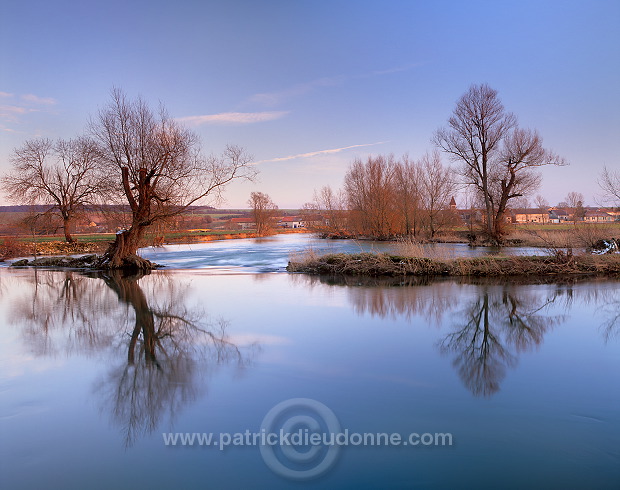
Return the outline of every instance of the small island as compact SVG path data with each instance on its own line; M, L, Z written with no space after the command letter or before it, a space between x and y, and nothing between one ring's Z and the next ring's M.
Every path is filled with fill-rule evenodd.
M563 275L570 274L608 276L616 276L620 274L620 254L593 255L589 254L575 255L563 253L539 256L490 256L465 258L439 259L393 255L385 253L361 253L359 254L331 254L320 256L313 256L300 260L289 262L287 271L314 274L385 276L476 276L481 277L541 275Z

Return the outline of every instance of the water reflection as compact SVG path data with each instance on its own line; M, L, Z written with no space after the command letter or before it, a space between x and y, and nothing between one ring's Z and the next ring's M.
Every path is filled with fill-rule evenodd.
M111 347L126 316L111 291L100 287L99 281L75 272L59 272L43 271L34 269L33 274L23 278L26 285L25 292L12 305L10 317L12 323L21 325L21 332L27 348L35 355L56 357L62 354L69 355L75 353L89 356Z
M528 294L511 286L482 286L476 298L467 301L464 308L455 309L455 329L443 338L439 344L440 352L453 356L453 364L465 386L475 395L489 396L499 391L501 382L505 378L507 368L515 367L517 360L517 354L525 352L542 343L544 335L551 327L562 322L567 316L550 314L545 310L562 295L559 291L553 292L550 297L540 297L534 294Z
M295 274L290 276L292 282L300 282L311 288L322 285L339 286L347 286L347 293L348 299L355 312L360 315L367 314L382 318L396 318L403 317L414 322L414 317L421 316L429 320L436 325L440 325L443 314L449 306L455 302L454 297L458 292L453 290L455 286L452 281L436 281L427 276L419 277L414 276L399 278L377 278L362 276L311 276ZM416 287L429 285L433 283L433 288Z
M593 303L599 306L599 311L605 314L601 329L606 340L620 333L620 296L617 288L575 288L581 280L574 277L532 278L512 279L510 283L498 280L459 278L387 278L312 276L295 275L290 277L293 282L306 282L310 288L320 285L345 286L348 300L357 314L389 318L404 318L412 325L418 323L436 327L447 327L451 330L437 341L437 349L442 355L449 356L464 386L475 396L491 396L499 391L508 370L516 366L520 354L533 350L542 344L547 333L566 320L577 296L581 303Z
M151 275L145 289L141 286L142 274L124 275L118 271L101 274L83 274L76 272L38 271L28 279L32 282L27 294L13 306L12 321L22 326L21 333L35 355L83 354L111 356L111 369L95 383L94 392L101 400L102 411L109 413L114 424L121 428L126 446L132 445L139 436L153 432L165 418L171 423L182 408L204 394L207 385L205 379L213 367L228 363L242 369L251 362L258 348L256 343L241 349L226 334L227 322L222 319L212 322L201 308L190 306L185 299L187 286L164 274Z
M11 303L11 316L29 350L37 356L81 356L102 358L108 367L98 377L93 387L97 405L122 433L126 445L131 445L140 437L175 419L184 408L206 394L211 373L219 366L226 365L244 369L256 355L258 347L254 345L241 347L227 335L227 322L209 318L203 308L191 301L192 288L182 275L158 273L146 276L111 273L101 275L35 270L18 277L27 283L19 299ZM436 328L432 341L445 364L451 362L463 385L475 396L488 397L498 392L511 369L515 367L521 355L539 347L551 331L567 319L575 305L592 304L603 317L599 327L602 336L609 341L620 333L620 289L611 283L582 288L574 277L550 284L530 278L521 284L487 280L411 278L343 278L291 275L264 274L250 276L257 288L244 290L243 283L230 290L241 296L244 291L268 293L278 285L285 291L293 281L295 294L309 294L311 289L338 289L345 301L357 315L394 319L411 329ZM265 318L284 317L293 310L277 310L267 300ZM306 342L302 323L298 330L287 327L283 336L300 334L299 344ZM351 364L356 360L353 354L342 361ZM409 355L403 350L403 363L410 363ZM292 296L281 299L282 304L291 302ZM353 322L348 311L345 320ZM11 282L0 285L11 289Z

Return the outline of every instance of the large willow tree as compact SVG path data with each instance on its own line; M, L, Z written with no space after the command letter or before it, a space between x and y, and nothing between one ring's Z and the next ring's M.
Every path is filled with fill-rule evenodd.
M486 233L491 240L500 243L504 233L503 226L507 209L511 200L529 194L537 188L540 182L540 177L535 168L547 165L565 165L564 160L542 146L542 139L536 131L518 128L516 115L506 111L496 91L487 85L474 85L459 99L446 127L437 131L434 137L435 144L451 156L452 161L461 163L460 172L465 184L473 187L484 206L484 224Z
M91 123L91 131L100 144L102 157L101 176L109 185L108 194L114 200L126 203L131 211L131 224L129 228L118 233L115 240L106 252L103 265L110 268L149 268L151 263L135 256L147 228L155 223L179 214L194 204L210 202L219 198L224 187L235 179L253 177L253 172L249 164L251 159L242 148L230 144L221 156L206 157L201 154L199 136L171 118L162 106L156 113L141 97L131 101L120 89L113 89L111 101L99 111L98 117Z

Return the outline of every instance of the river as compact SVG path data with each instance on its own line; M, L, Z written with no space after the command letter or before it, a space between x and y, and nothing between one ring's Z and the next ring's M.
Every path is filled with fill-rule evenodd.
M169 267L144 276L1 268L0 278L0 487L9 489L242 488L619 488L620 464L620 283L610 280L549 282L540 277L511 281L451 279L388 279L317 277L281 272L290 255L309 247L390 247L386 244L324 242L293 235L264 240L233 240L142 251L147 256ZM281 429L289 434L342 433L340 446L260 444L261 434L279 434ZM199 433L204 444L182 445L179 437ZM371 445L376 434L387 434L387 444Z
M309 234L282 234L264 238L223 240L209 242L144 248L140 252L142 256L167 267L178 269L223 269L229 272L276 272L283 271L291 258L299 258L310 252L315 254L375 252L400 253L399 244L391 242L364 240L329 240L317 238ZM420 246L431 256L444 257L470 257L486 255L496 255L501 253L513 255L537 255L546 253L543 249L530 247L506 247L501 249L490 247L472 247L462 243L437 243Z

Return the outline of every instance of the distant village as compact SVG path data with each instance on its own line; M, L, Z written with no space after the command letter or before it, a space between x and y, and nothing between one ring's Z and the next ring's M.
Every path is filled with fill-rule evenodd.
M544 210L528 208L522 209L515 209L510 211L510 221L515 224L524 223L562 223L572 221L600 223L607 223L616 221L620 221L620 211L615 208L607 208L587 207L575 210L574 208L554 208Z
M509 209L506 218L507 223L518 224L535 223L546 224L550 223L557 224L572 222L601 223L610 223L616 221L620 221L620 210L616 208L588 207L570 207L565 207L519 208ZM456 209L456 204L453 199L450 205L451 209L454 209L463 223L478 222L482 221L484 213L478 209Z

